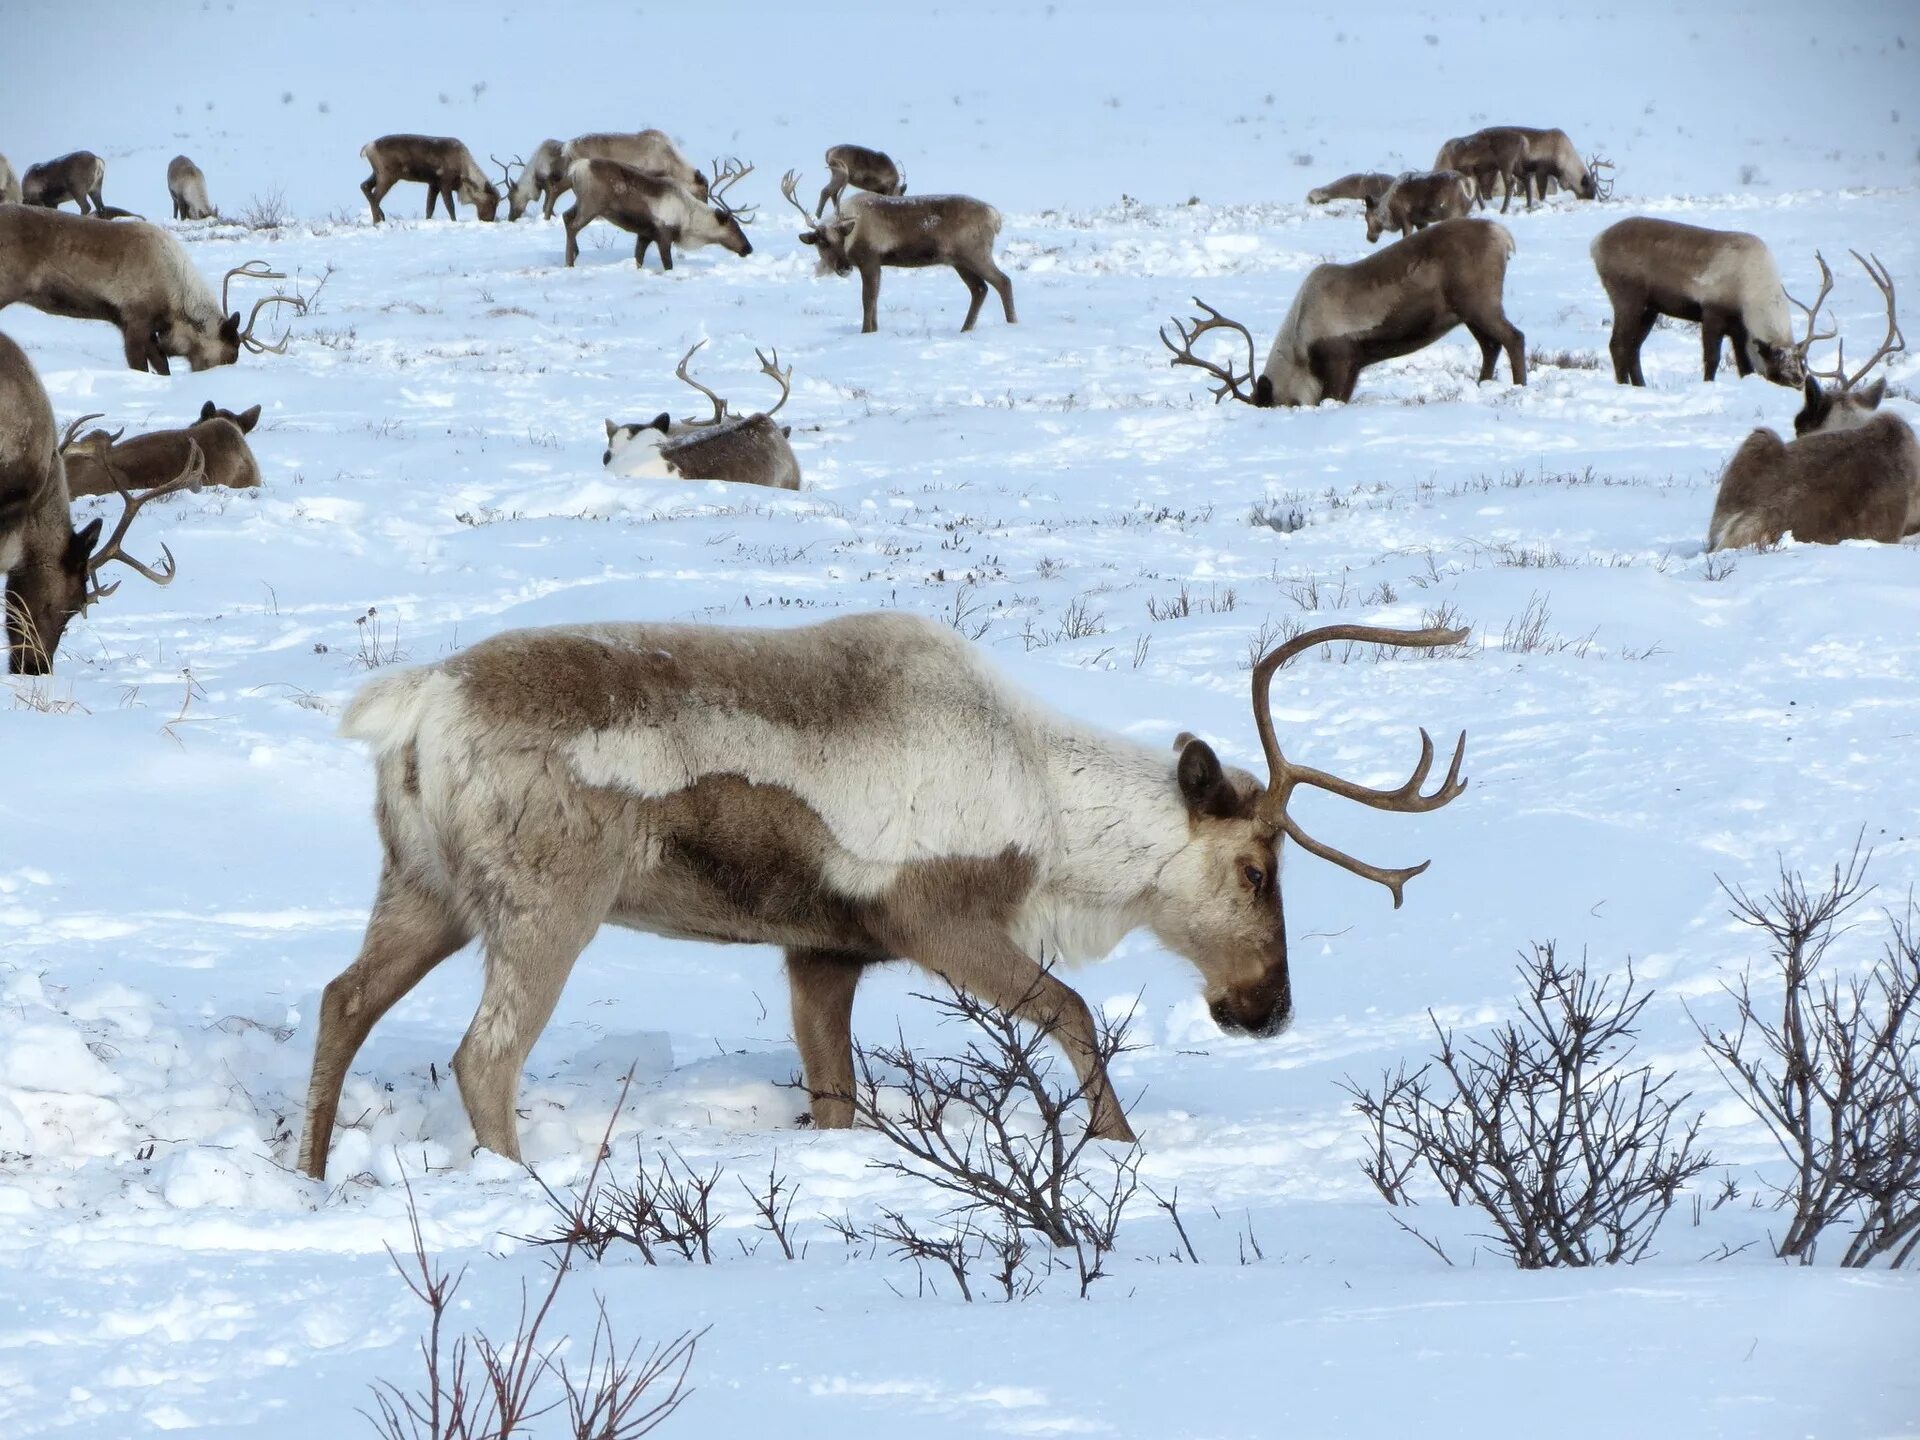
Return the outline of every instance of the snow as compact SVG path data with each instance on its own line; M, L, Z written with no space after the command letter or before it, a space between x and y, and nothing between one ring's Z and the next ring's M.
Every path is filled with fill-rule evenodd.
M631 1065L638 1071L614 1140L800 1183L804 1261L733 1252L711 1268L608 1260L571 1280L561 1316L584 1345L596 1289L632 1338L710 1325L675 1433L1184 1436L1473 1434L1855 1436L1920 1433L1914 1277L1769 1260L1771 1146L1711 1072L1687 1016L1729 1017L1721 985L1757 954L1715 881L1764 888L1777 862L1825 869L1864 831L1886 902L1920 879L1920 546L1845 545L1709 558L1701 553L1717 467L1754 425L1788 431L1798 397L1755 380L1701 384L1691 328L1655 332L1643 392L1613 386L1588 242L1602 225L1641 210L1762 234L1798 294L1825 252L1850 353L1880 334L1879 299L1845 252L1875 251L1910 294L1920 259L1909 15L1875 6L1616 5L1603 14L1373 7L1363 16L1064 3L916 17L901 9L570 10L561 35L544 13L444 3L303 11L238 0L200 8L10 6L10 50L89 55L84 89L68 64L16 66L0 99L0 138L14 167L84 144L108 158L108 201L162 216L166 159L190 153L228 215L278 186L297 221L276 232L179 226L204 275L258 256L323 292L285 355L170 379L127 372L110 328L7 310L64 420L91 409L136 429L259 402L260 492L195 494L149 507L135 553L173 548L180 578L164 590L135 578L70 631L56 673L0 696L0 1429L11 1435L352 1434L370 1380L409 1377L418 1319L382 1248L405 1240L405 1175L435 1253L470 1267L461 1322L500 1328L539 1269L540 1188L472 1141L445 1065L478 999L471 955L442 967L375 1030L347 1082L328 1186L293 1174L318 991L354 954L378 862L367 757L332 728L368 668L431 660L508 627L607 617L794 624L840 610L898 605L974 628L997 666L1049 703L1158 745L1189 728L1256 769L1245 659L1263 625L1357 619L1406 625L1445 605L1474 626L1466 655L1305 658L1275 688L1288 753L1373 784L1401 779L1425 728L1468 732L1466 796L1430 817L1392 817L1303 796L1306 828L1383 863L1434 857L1397 912L1375 886L1297 854L1286 870L1298 1023L1272 1042L1222 1037L1186 968L1139 935L1071 980L1110 1012L1139 999L1138 1051L1119 1066L1155 1188L1177 1187L1204 1264L1172 1264L1173 1232L1147 1204L1090 1303L1062 1282L1013 1307L917 1297L910 1267L842 1250L814 1214L936 1209L931 1196L870 1169L878 1137L802 1131L778 956L606 932L582 959L522 1086L524 1149L551 1184L578 1180ZM1523 1275L1468 1239L1453 1270L1396 1229L1357 1167L1364 1136L1336 1082L1426 1056L1430 1022L1473 1028L1510 1014L1514 953L1539 938L1655 983L1643 1054L1681 1072L1744 1196L1696 1224L1685 1200L1633 1270ZM1577 359L1483 387L1465 334L1364 376L1355 405L1293 413L1213 406L1195 372L1169 369L1153 332L1197 296L1251 325L1261 354L1307 268L1367 250L1354 206L1308 210L1304 190L1352 169L1423 165L1444 138L1501 118L1560 126L1619 165L1615 201L1515 214L1506 307L1534 350ZM705 250L636 276L624 237L597 225L567 272L559 223L365 222L358 146L391 129L459 133L483 156L592 128L649 124L755 161L753 256ZM816 277L774 181L846 138L889 149L917 190L969 191L997 205L1022 323L958 333L965 289L946 271L887 275L877 336L860 336L857 282ZM701 410L671 370L699 338L698 377L742 407L771 398L753 347L779 346L805 488L796 495L609 476L603 422ZM944 1037L904 969L862 985L856 1034ZM1870 962L1871 921L1835 950L1837 966ZM1889 366L1906 417L1920 361ZM1289 533L1249 522L1257 505L1305 520ZM1424 1205L1451 1243L1477 1226Z

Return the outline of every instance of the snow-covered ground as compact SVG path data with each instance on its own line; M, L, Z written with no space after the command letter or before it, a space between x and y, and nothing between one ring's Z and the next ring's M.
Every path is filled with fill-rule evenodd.
M418 1317L381 1248L405 1238L404 1169L436 1252L471 1266L461 1320L499 1328L541 1260L513 1239L541 1225L539 1187L471 1142L444 1066L478 998L472 958L445 965L375 1031L349 1082L328 1186L292 1173L318 989L353 956L378 863L366 756L332 736L334 715L371 667L431 660L507 627L609 617L785 624L882 605L950 618L1045 701L1160 745L1189 728L1252 766L1248 648L1289 621L1410 623L1443 606L1474 626L1467 655L1303 660L1275 689L1289 753L1377 784L1404 775L1419 727L1469 733L1466 796L1420 819L1306 800L1307 828L1380 861L1435 860L1396 912L1377 888L1298 854L1287 866L1299 1022L1275 1042L1223 1038L1182 965L1140 936L1073 982L1109 1009L1139 999L1138 1050L1120 1066L1155 1187L1177 1187L1202 1265L1171 1264L1174 1234L1148 1203L1091 1303L1062 1281L1012 1307L916 1297L910 1267L843 1251L814 1215L937 1208L928 1194L869 1170L877 1137L801 1131L778 956L606 932L582 960L522 1089L527 1156L556 1184L577 1178L631 1064L640 1068L615 1139L800 1183L804 1261L732 1253L712 1267L606 1262L572 1280L561 1315L584 1341L596 1289L629 1336L710 1326L675 1434L839 1434L1860 1436L1920 1433L1920 1290L1910 1275L1785 1267L1767 1257L1769 1146L1703 1059L1686 1012L1726 1019L1722 983L1758 954L1715 882L1765 887L1777 863L1827 868L1864 828L1885 900L1920 878L1920 546L1796 547L1711 561L1700 552L1718 466L1753 425L1788 429L1798 397L1754 379L1701 385L1691 329L1655 332L1643 391L1613 386L1589 238L1625 213L1659 213L1764 235L1797 293L1836 258L1835 315L1858 350L1880 335L1879 299L1845 251L1876 251L1908 294L1920 283L1911 9L1700 4L1444 16L1385 6L1336 22L1263 9L1048 5L913 18L849 6L505 16L440 1L295 14L249 0L213 7L10 5L6 48L95 59L10 67L0 102L0 147L16 165L83 144L107 156L109 201L159 216L166 158L192 153L227 214L280 187L297 221L277 230L181 226L203 273L258 257L323 290L288 351L201 376L130 374L110 328L6 311L64 419L95 410L134 430L260 402L262 490L157 503L135 534L179 558L170 589L135 578L70 631L55 675L0 694L0 1425L6 1435L357 1434L368 1381L409 1376ZM1545 938L1656 984L1642 1051L1693 1088L1744 1198L1697 1222L1684 1201L1638 1268L1522 1275L1464 1239L1452 1270L1397 1229L1357 1167L1365 1136L1337 1082L1427 1055L1428 1014L1469 1030L1511 1013L1514 952ZM1479 385L1465 335L1365 376L1355 405L1304 413L1213 406L1194 372L1169 369L1154 330L1198 295L1269 337L1308 266L1366 250L1358 217L1301 205L1307 187L1348 170L1421 164L1447 136L1499 118L1560 125L1619 165L1615 200L1517 215L1506 307L1540 359L1525 390ZM357 146L384 130L450 131L501 155L584 128L650 124L756 162L754 255L706 251L636 276L625 237L597 226L568 272L558 224L364 223ZM858 282L816 278L774 181L842 138L889 148L918 190L963 189L998 203L1022 323L958 334L964 287L946 271L887 276L877 337L858 335ZM700 410L671 369L699 337L698 376L743 407L762 401L756 344L791 362L800 494L608 479L601 420ZM904 969L862 986L857 1034L941 1036ZM1879 938L1867 924L1835 956L1863 966ZM1889 367L1909 418L1919 360Z

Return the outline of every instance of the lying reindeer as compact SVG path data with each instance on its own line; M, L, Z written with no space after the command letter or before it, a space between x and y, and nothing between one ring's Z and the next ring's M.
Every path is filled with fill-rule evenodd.
M1395 230L1404 238L1439 221L1470 216L1478 193L1475 180L1455 169L1426 173L1409 172L1397 178L1378 200L1366 202L1365 214L1368 243L1375 243L1387 230Z
M380 224L386 219L380 202L394 185L404 180L427 184L426 218L432 218L436 202L444 199L448 219L457 220L456 197L473 206L481 222L494 221L500 197L463 143L455 138L405 134L384 136L362 147L360 153L373 170L360 187L371 208L373 223Z
M1504 275L1515 246L1511 234L1495 221L1462 219L1442 221L1357 262L1320 264L1306 275L1257 378L1253 375L1254 342L1248 329L1196 299L1207 318L1175 323L1179 345L1162 329L1159 336L1173 356L1171 363L1199 368L1222 382L1214 388L1216 402L1228 397L1257 406L1312 406L1327 400L1350 402L1360 373L1368 366L1423 349L1464 323L1482 351L1481 383L1492 379L1498 354L1504 348L1515 385L1526 384L1524 336L1504 315ZM1249 358L1245 375L1197 357L1192 345L1213 330L1232 330L1244 337Z
M1835 387L1827 390L1811 372L1804 382L1804 404L1794 423L1796 438L1784 443L1771 429L1756 429L1732 456L1722 476L1709 529L1708 550L1774 545L1790 532L1799 542L1830 544L1852 539L1894 543L1920 530L1920 443L1905 420L1879 409L1886 392L1884 377L1871 386L1860 387L1867 373L1888 356L1906 348L1898 326L1893 281L1883 264L1854 254L1883 295L1887 311L1887 336L1866 364L1848 374L1842 349L1833 372L1823 372ZM1831 272L1820 257L1824 286L1809 311L1809 327L1831 287Z
M561 169L565 177L574 162L591 159L609 160L645 174L671 179L691 190L697 200L704 203L710 198L710 183L707 177L686 160L666 134L655 128L634 133L597 132L575 137L563 146Z
M124 488L153 488L187 469L187 458L196 452L202 457L201 485L233 489L258 488L261 483L261 472L245 437L254 429L261 412L257 404L240 413L218 409L208 400L193 425L177 429L154 431L122 441L123 431L96 430L76 440L79 427L99 415L87 415L69 425L60 446L71 497L109 494Z
M645 424L620 424L606 420L607 442L602 465L624 477L730 481L791 490L800 489L800 469L788 441L791 427L776 425L771 417L788 401L792 369L779 370L777 349L770 359L756 351L762 370L782 388L779 399L770 410L743 417L727 415L727 401L690 377L686 366L706 341L699 341L686 353L675 372L678 378L707 397L713 405L712 419L690 422L674 420L666 411Z
M140 507L154 498L198 485L203 469L198 448L189 447L184 468L160 485L135 493L122 482L123 514L105 544L97 544L104 523L98 518L76 531L73 527L65 469L56 441L53 415L46 393L25 354L11 339L0 333L0 573L5 575L4 611L10 674L45 675L72 618L119 587L100 583L100 570L116 559L160 586L170 583L175 573L173 557L163 544L159 568L151 568L127 555L121 547Z
M907 194L904 176L892 159L883 152L852 144L841 144L829 148L824 155L830 176L815 209L816 216L823 214L830 200L839 212L841 195L847 187L884 196L901 196Z
M857 269L862 279L863 334L877 331L877 305L882 267L916 268L940 265L952 267L967 286L971 299L961 331L973 329L991 284L1002 300L1006 323L1017 323L1011 282L994 261L992 249L1002 223L998 210L974 198L955 195L883 196L863 193L853 196L833 221L818 221L795 196L799 172L790 170L782 181L781 192L811 226L797 237L818 252L817 273L846 275Z
M537 146L530 161L521 161L517 155L511 162L502 161L496 156L489 157L503 168L503 180L507 195L510 222L520 220L536 198L542 202L542 218L551 219L558 199L571 187L566 178L566 163L560 141L547 138ZM512 165L521 166L518 177L511 174Z
M257 301L243 329L238 312L227 311L228 289L234 277L277 280L286 278L254 260L226 271L218 304L177 239L162 228L137 221L109 224L60 212L19 206L0 208L0 308L19 301L53 315L107 321L121 328L128 367L169 375L169 357L185 358L195 372L235 362L241 350L284 354L288 336L271 346L253 335L261 310L270 305L290 305L303 314L306 303L296 296L274 295Z
M178 155L170 162L167 169L167 184L173 207L173 219L178 220L197 221L217 218L217 214L208 197L205 176L198 166L186 155Z
M1135 1138L1100 1060L1090 1010L1051 965L1099 957L1138 927L1199 968L1212 1018L1224 1031L1267 1037L1286 1030L1294 1011L1280 880L1282 838L1387 888L1399 905L1405 883L1426 868L1373 866L1310 837L1289 812L1294 791L1306 785L1388 812L1429 813L1462 793L1463 734L1442 782L1423 794L1435 748L1422 730L1420 761L1404 784L1376 790L1288 760L1276 739L1268 690L1276 670L1315 644L1344 641L1422 648L1460 644L1466 631L1327 625L1266 653L1253 672L1253 708L1269 779L1224 766L1207 742L1182 734L1173 757L1047 708L1010 686L949 626L896 610L805 626L755 629L667 623L589 624L504 632L440 663L384 675L362 686L339 728L373 747L384 869L360 954L322 996L299 1166L323 1179L343 1081L372 1026L436 966L477 937L486 957L483 998L451 1065L479 1147L519 1159L515 1104L525 1062L583 948L608 922L654 934L785 948L795 1034L816 1126L842 1130L854 1123L851 1009L864 968L906 958L1052 1036L1079 1071L1092 1136L1125 1142Z
M1317 205L1339 200L1359 200L1368 204L1378 200L1394 182L1396 176L1378 172L1358 172L1344 176L1328 185L1310 190L1306 197L1307 203Z
M689 250L715 244L740 257L753 253L743 228L757 206L737 211L725 201L725 193L754 168L735 161L715 165L715 176L705 201L679 181L660 175L646 174L611 160L589 159L572 161L567 175L576 200L562 217L566 232L565 265L574 267L579 251L577 234L594 219L603 219L636 236L634 264L642 268L648 245L657 247L663 270L671 271L673 245Z
M79 150L49 161L29 166L21 182L21 201L26 204L53 209L68 201L75 203L82 215L106 209L101 193L106 163L91 151Z
M1737 373L1743 378L1756 372L1777 385L1799 387L1805 379L1804 356L1817 335L1794 341L1786 295L1776 263L1762 240L1748 233L1714 230L1661 219L1633 217L1602 230L1590 244L1591 258L1615 312L1609 344L1617 383L1645 386L1639 352L1659 315L1700 323L1704 381L1713 382L1720 363L1722 338L1731 340Z
M0 204L16 204L22 202L22 191L20 182L7 159L4 155L0 155Z

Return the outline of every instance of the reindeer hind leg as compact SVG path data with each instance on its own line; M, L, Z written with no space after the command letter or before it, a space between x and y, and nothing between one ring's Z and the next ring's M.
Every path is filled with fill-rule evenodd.
M812 1105L813 1124L820 1129L849 1129L854 1121L851 1017L856 989L868 957L834 951L790 949L786 953L786 967L790 986L792 1027Z

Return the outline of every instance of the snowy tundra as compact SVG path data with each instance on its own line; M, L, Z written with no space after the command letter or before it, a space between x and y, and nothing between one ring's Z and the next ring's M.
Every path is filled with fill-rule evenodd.
M230 218L284 197L284 225L170 224L204 278L259 256L316 298L287 349L198 374L129 371L115 330L11 306L0 325L32 357L61 424L91 411L132 435L258 404L259 486L156 501L133 540L179 562L172 586L128 585L71 626L54 672L0 692L0 1416L8 1436L359 1435L369 1381L411 1378L420 1317L382 1248L406 1240L407 1177L432 1251L468 1271L458 1321L497 1330L542 1271L540 1186L473 1142L446 1066L481 992L471 951L444 964L377 1027L347 1077L327 1185L296 1170L320 989L353 957L380 867L371 758L335 727L362 682L518 627L615 621L780 626L893 607L946 622L1046 706L1167 752L1182 729L1257 771L1248 655L1295 623L1471 624L1469 648L1386 658L1337 650L1282 673L1272 709L1289 757L1379 786L1403 779L1419 726L1468 732L1465 794L1417 824L1303 797L1303 826L1369 858L1434 862L1398 909L1364 880L1294 854L1285 871L1295 1025L1267 1040L1223 1034L1182 962L1144 933L1066 979L1099 1011L1138 1006L1137 1049L1112 1067L1156 1191L1178 1195L1201 1264L1180 1264L1166 1215L1143 1199L1111 1279L1002 1306L919 1292L909 1264L843 1249L815 1215L934 1214L938 1198L874 1169L879 1136L804 1129L778 952L605 932L585 952L528 1062L517 1114L524 1157L554 1186L577 1182L636 1062L612 1144L797 1182L805 1259L775 1260L736 1200L716 1264L649 1267L614 1254L568 1281L559 1321L584 1346L597 1290L628 1337L710 1326L670 1435L1554 1436L1882 1436L1920 1432L1916 1277L1772 1261L1763 1186L1780 1161L1707 1064L1687 1013L1726 1022L1724 984L1760 954L1715 881L1763 889L1778 861L1825 870L1865 831L1884 904L1920 878L1920 545L1863 543L1704 553L1719 468L1756 426L1789 433L1799 394L1725 369L1709 385L1691 327L1655 328L1641 352L1646 388L1615 385L1592 237L1635 213L1760 235L1802 299L1823 251L1839 277L1829 306L1854 355L1882 332L1880 298L1841 257L1858 247L1920 294L1919 24L1896 7L1622 3L1602 12L1393 6L1322 18L1272 6L1000 5L935 16L860 4L825 26L761 5L726 13L593 4L556 16L509 6L68 6L20 0L4 22L11 50L88 56L89 86L59 66L20 66L0 89L0 145L16 167L88 146L110 163L119 205L164 216L167 160L189 152ZM1475 1219L1428 1202L1457 1269L1400 1232L1358 1168L1367 1136L1337 1082L1426 1058L1433 1019L1467 1033L1512 1013L1514 953L1545 938L1654 985L1641 1053L1680 1074L1743 1198L1697 1219L1685 1198L1634 1269L1517 1273L1473 1239ZM1308 270L1368 253L1354 205L1304 203L1330 176L1421 168L1446 138L1497 123L1555 126L1615 164L1613 198L1512 207L1505 307L1528 341L1528 386L1483 383L1466 333L1365 372L1348 406L1220 407L1154 336L1196 293L1270 342ZM560 220L367 223L359 146L387 132L455 134L478 156L529 154L544 136L662 126L689 158L751 161L752 255L692 252L669 274L633 268L626 235L595 224L567 270ZM979 195L1005 217L995 255L1020 292L1020 324L959 332L968 287L944 269L888 274L878 334L860 335L852 280L820 276L774 181L843 142L884 149L924 192ZM602 464L605 418L681 411L675 361L704 336L713 373L751 374L756 346L790 364L798 492L613 475ZM888 966L860 988L854 1033L949 1047L911 972ZM1913 421L1919 360L1891 360L1885 409ZM1829 963L1864 968L1878 944L1870 917Z

